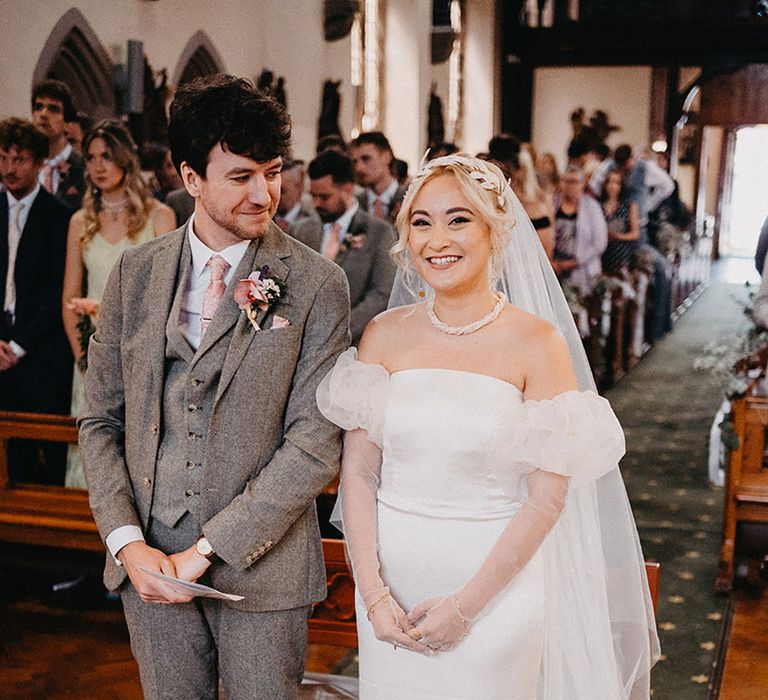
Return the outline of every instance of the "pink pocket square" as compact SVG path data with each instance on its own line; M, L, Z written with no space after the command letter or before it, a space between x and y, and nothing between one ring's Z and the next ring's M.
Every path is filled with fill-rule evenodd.
M275 314L272 321L271 329L280 329L287 328L291 326L291 322L287 319Z

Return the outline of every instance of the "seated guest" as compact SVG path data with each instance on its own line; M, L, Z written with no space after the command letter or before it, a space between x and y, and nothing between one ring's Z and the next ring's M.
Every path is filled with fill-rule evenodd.
M591 293L595 278L602 273L601 257L606 248L608 239L607 227L600 205L590 196L584 193L585 180L583 171L576 166L569 164L561 180L561 192L555 196L555 246L553 268L561 281L569 280L576 285L585 297Z
M40 185L74 210L79 208L84 191L83 164L81 157L76 153L68 139L68 124L76 120L77 114L70 91L65 83L55 80L44 80L33 87L32 100L32 123L46 135L49 141L49 154L39 175Z
M629 265L630 261L638 248L640 231L637 209L636 205L630 201L620 173L616 171L608 172L600 199L608 230L608 244L602 259L602 265L605 272L610 275L618 275L623 268Z
M309 164L310 191L317 216L301 220L288 230L289 234L337 263L346 273L350 289L351 310L350 327L353 343L357 343L367 323L375 316L386 309L395 273L395 265L389 252L396 239L394 232L389 224L368 214L362 210L353 193L354 177L352 160L344 154L334 151L324 151Z
M303 202L305 178L304 165L303 161L286 158L283 162L283 167L281 173L281 181L280 198L276 214L274 218L275 222L283 231L287 231L290 226L302 219L312 216L312 212L309 208L305 207Z
M69 414L72 368L72 357L62 323L61 304L67 228L72 211L39 185L38 177L48 153L49 139L28 121L8 118L0 123L0 174L7 191L0 196L0 359L0 410L61 414ZM66 445L48 442L37 443L12 441L8 449L10 480L15 481L62 485L64 480Z
M389 141L382 132L364 132L351 142L351 155L354 167L354 173L357 184L365 188L365 191L358 196L359 204L364 211L375 217L394 223L406 191L398 182L393 173L393 153Z

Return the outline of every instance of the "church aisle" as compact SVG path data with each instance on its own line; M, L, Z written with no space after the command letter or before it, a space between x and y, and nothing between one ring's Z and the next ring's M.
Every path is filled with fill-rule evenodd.
M744 284L734 282L748 271L745 265L729 261L713 266L713 281L675 326L622 381L606 393L625 430L628 451L621 465L647 561L661 561L661 576L657 618L663 656L653 672L654 700L699 700L706 698L712 660L726 606L726 598L715 596L714 587L719 552L724 490L709 483L707 472L709 430L723 396L721 383L709 373L693 370L693 363L710 341L730 342L748 326L742 310L748 297Z

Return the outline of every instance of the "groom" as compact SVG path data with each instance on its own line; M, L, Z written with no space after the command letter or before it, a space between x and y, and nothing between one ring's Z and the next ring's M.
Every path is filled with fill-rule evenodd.
M174 161L196 206L188 225L138 248L129 249L114 267L100 309L97 331L90 344L85 407L80 419L80 438L93 513L108 550L105 585L120 592L146 698L217 698L219 676L228 698L276 700L296 697L306 651L306 619L312 602L325 596L325 573L314 498L337 472L340 454L339 431L320 416L315 403L315 388L349 342L349 295L343 272L337 266L284 235L271 220L279 202L281 161L289 146L290 122L282 107L241 79L217 74L180 87L172 104L169 133ZM160 572L245 596L237 603L188 596L147 572ZM262 277L248 288L266 293L267 301L240 309L233 293L239 282L257 271Z

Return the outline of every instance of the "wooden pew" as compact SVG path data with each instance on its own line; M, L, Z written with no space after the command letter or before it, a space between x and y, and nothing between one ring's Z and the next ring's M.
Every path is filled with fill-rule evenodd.
M734 569L733 563L736 544L736 531L739 522L768 523L768 469L766 465L766 431L768 427L768 397L747 397L733 402L732 406L735 431L739 439L739 447L731 453L726 476L723 529L716 589L719 593L727 593L732 589Z

